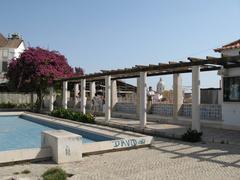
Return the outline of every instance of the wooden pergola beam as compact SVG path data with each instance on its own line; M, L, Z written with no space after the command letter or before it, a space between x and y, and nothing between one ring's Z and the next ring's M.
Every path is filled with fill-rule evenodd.
M165 72L161 72L157 73L147 74L148 77L156 76L165 75L177 74L186 73L190 73L192 72L191 68L190 70L181 70L175 71L169 72L171 71ZM215 67L211 68L203 68L199 70L202 72L211 71L215 71L221 69L220 67ZM122 78L116 77L118 78L113 77L112 79L114 80L121 79L126 79L137 78L140 76L138 75L131 75L133 76L121 77Z
M210 56L206 56L207 61L208 60L212 59L216 59L217 57Z
M111 75L112 77L121 79L123 77L125 78L135 76L139 73L142 72L147 72L149 75L152 72L158 71L160 75L163 74L174 74L180 68L190 68L193 66L215 65L220 65L226 67L239 67L240 65L238 62L240 60L240 56L236 56L232 57L224 57L218 58L202 59L189 57L190 62L184 62L168 64L162 64L162 63L156 66L146 66L138 65L134 68L129 68L114 70L110 70L108 71L91 74L85 75L78 77L66 78L54 80L57 81L64 81L68 80L68 81L80 79L95 80L102 79L105 77L103 76ZM215 68L207 68L204 70L209 71L207 70L211 71ZM231 62L237 63L233 65L231 65L226 63ZM178 73L183 73L186 71L190 71L188 70L183 70ZM214 67L217 69L220 67Z
M197 58L193 57L188 57L187 59L191 62L205 61L206 59Z

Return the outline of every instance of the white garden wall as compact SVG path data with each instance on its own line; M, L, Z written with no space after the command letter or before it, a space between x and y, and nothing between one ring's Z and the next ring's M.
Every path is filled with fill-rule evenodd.
M4 92L0 92L0 103L7 103L20 104L31 103L31 95L29 92L28 94L22 93L14 93ZM33 98L34 102L35 102L37 98L37 95L35 94L33 95L34 99Z

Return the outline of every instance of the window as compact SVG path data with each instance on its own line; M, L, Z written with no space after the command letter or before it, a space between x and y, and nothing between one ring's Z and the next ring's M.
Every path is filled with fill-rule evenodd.
M7 61L3 61L2 64L2 72L7 72L8 64L8 62Z
M223 96L224 96L223 98L225 102L240 102L240 76L238 77L224 77L223 82Z
M6 49L3 50L3 55L1 56L5 57L8 57L8 50Z

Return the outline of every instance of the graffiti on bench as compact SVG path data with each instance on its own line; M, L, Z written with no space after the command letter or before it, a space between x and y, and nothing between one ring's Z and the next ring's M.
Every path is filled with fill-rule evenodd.
M133 147L139 145L144 145L145 143L145 139L120 139L122 140L117 140L113 141L114 147L114 148L127 147Z

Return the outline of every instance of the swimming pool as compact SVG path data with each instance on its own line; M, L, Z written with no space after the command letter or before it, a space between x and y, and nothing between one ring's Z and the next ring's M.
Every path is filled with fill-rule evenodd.
M73 133L81 135L83 144L97 142L101 141L112 140L112 138L92 133L91 133L63 125L46 122L41 121L37 119L25 116L0 116L0 151L4 151L20 149L31 148L39 148L41 145L41 133L42 131L51 130L57 130L61 129L72 132Z

